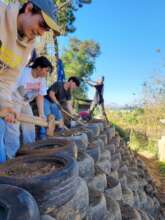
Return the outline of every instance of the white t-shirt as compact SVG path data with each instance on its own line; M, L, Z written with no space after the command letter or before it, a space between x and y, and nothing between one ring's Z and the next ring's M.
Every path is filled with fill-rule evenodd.
M33 99L39 95L43 96L47 94L47 89L46 82L45 78L40 77L38 78L34 78L32 75L32 69L28 67L25 67L21 72L20 76L17 81L16 88L19 92L19 93L23 98L24 96L24 100L29 102L33 100Z

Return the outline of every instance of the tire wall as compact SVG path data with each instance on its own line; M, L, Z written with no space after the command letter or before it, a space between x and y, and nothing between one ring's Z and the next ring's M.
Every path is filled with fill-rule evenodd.
M151 177L150 177L144 164L133 152L131 152L127 145L115 130L114 127L107 126L102 122L97 122L88 125L89 132L84 132L84 134L78 136L64 137L57 137L68 141L69 140L74 141L74 143L77 147L78 151L78 157L74 158L78 168L76 179L76 184L74 192L66 202L60 204L59 206L49 207L49 202L45 209L44 204L42 211L40 206L41 214L55 220L104 220L109 219L113 220L132 219L136 220L147 219L165 219L165 217L162 215L160 203L156 197L156 188ZM51 205L51 191L47 196Z

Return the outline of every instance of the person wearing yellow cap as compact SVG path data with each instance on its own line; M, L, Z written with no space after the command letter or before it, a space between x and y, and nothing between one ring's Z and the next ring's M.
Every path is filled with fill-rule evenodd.
M61 32L56 20L57 12L56 7L53 2L53 0L34 0L28 1L24 4L20 5L19 1L12 2L7 5L0 0L0 64L0 110L10 107L11 109L15 109L16 103L13 102L12 97L12 93L15 87L16 82L22 68L27 64L29 55L34 47L35 38L38 36L42 36L46 31L53 30L55 36L60 35ZM8 131L9 127L7 122L6 127L6 134Z

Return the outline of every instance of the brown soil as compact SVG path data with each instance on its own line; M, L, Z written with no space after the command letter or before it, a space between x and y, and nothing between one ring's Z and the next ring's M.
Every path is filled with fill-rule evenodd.
M148 168L149 173L153 178L156 186L157 186L158 191L158 195L157 195L160 201L162 206L163 206L164 209L165 207L165 176L162 176L160 173L159 164L157 160L153 158L148 158L141 155L138 155L144 162L146 166L147 170Z
M72 129L61 132L55 132L54 136L65 136L63 137L71 136L75 136L79 135L86 130L79 128L74 128L76 129Z
M15 165L13 163L13 166L3 170L1 171L0 169L0 175L3 176L10 176L22 178L27 177L31 177L43 175L46 175L56 170L56 171L62 168L63 167L62 164L42 162L36 162L34 163L30 163L32 164L26 163L22 163Z

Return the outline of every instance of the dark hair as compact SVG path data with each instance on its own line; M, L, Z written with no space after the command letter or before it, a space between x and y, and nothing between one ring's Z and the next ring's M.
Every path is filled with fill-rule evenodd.
M32 11L32 14L40 14L41 13L41 9L35 5L30 1L29 1L25 3L24 3L20 9L19 12L19 14L23 14L25 11L26 7L30 2L33 6Z
M37 58L36 58L31 65L28 66L31 67L33 69L38 68L36 67L46 68L48 68L46 67L50 68L50 73L52 73L53 69L53 67L51 63L46 57L42 56L41 56Z
M69 78L68 81L68 82L72 80L76 85L78 88L80 85L80 79L79 81L78 77L73 76Z

